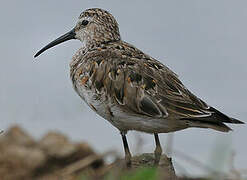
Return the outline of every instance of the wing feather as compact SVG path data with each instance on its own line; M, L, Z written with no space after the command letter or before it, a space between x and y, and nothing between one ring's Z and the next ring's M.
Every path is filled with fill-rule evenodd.
M183 84L179 79L178 76L167 67L151 57L143 53L134 47L126 43L121 44L113 44L110 52L108 49L100 51L103 54L98 54L90 58L98 64L98 59L103 56L106 58L104 60L107 67L98 71L102 71L108 76L104 76L103 83L96 81L99 84L96 85L99 90L104 86L109 96L115 98L115 101L129 112L131 111L140 115L158 118L167 118L192 122L193 126L200 126L200 123L205 124L200 127L215 127L213 128L223 131L231 130L222 123L242 123L242 122L231 118L211 107L191 93ZM98 77L94 79L102 79L102 75L98 72ZM102 63L96 68L103 68ZM117 48L114 46L121 46L121 48Z

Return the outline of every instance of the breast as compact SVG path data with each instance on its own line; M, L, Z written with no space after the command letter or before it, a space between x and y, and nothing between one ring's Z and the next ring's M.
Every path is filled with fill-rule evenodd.
M87 103L90 108L105 118L107 118L105 112L105 110L107 102L105 94L102 92L98 91L95 85L95 75L96 69L95 71L97 65L93 61L92 63L86 62L79 62L71 75L73 86L78 95Z

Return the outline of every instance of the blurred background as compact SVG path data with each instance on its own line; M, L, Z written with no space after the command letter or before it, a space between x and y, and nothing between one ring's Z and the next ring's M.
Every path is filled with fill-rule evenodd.
M2 1L0 9L0 47L1 51L0 60L0 129L5 130L13 124L19 124L34 136L39 138L49 130L56 130L67 134L72 140L81 141L86 141L90 144L100 153L110 149L116 149L124 156L121 138L117 129L93 112L79 97L74 91L69 76L69 63L72 56L80 46L80 41L70 41L51 49L36 59L32 58L34 54L45 45L74 27L80 13L87 8L98 7L103 8L111 12L119 22L122 39L132 44L165 64L178 74L185 85L196 95L226 114L246 122L247 112L245 103L247 99L246 93L247 89L246 77L247 73L246 49L247 41L247 13L246 9L247 1L241 0L236 1L226 0L192 0L182 1L178 0L140 1L92 0L50 1L46 0L40 1L25 0L21 1L15 0L11 1ZM235 151L234 166L238 169L245 169L247 160L246 152L247 146L245 138L247 134L245 125L239 126L232 126L234 131L227 134L205 129L189 129L181 131L175 133L172 140L173 158L176 171L182 174L197 175L208 173L205 169L182 157L184 154L205 165L212 168L216 165L217 153L227 157L225 161L230 162L231 153ZM141 133L129 132L128 139L133 153L152 152L155 146L153 136ZM162 134L160 138L164 149L170 138L166 134ZM142 145L140 149L136 147L141 138ZM228 171L229 165L220 170Z

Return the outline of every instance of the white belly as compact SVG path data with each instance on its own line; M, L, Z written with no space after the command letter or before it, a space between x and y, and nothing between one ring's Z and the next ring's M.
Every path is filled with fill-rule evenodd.
M150 133L158 132L156 133L165 133L175 131L180 127L179 129L181 129L181 124L178 124L177 121L167 119L163 119L159 118L155 119L151 117L148 117L143 115L135 114L132 112L125 112L123 108L121 108L121 105L117 105L116 103L113 103L102 94L96 92L95 89L92 90L84 86L78 85L77 84L76 89L76 90L79 95L91 108L93 110L102 117L108 121L121 131L135 130Z

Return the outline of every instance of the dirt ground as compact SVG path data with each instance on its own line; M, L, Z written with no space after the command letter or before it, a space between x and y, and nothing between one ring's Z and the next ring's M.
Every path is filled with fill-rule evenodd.
M36 140L30 136L27 132L18 126L13 126L6 131L0 134L0 179L3 180L59 180L97 179L118 179L126 174L134 173L138 169L141 167L153 167L154 159L153 154L143 154L132 158L132 169L126 168L124 161L118 157L114 151L110 151L102 154L98 154L85 142L72 142L63 134L56 132L49 132L45 135L40 140ZM166 179L191 180L191 178L180 177L176 177L171 159L163 155L159 166L157 169L157 179ZM114 162L108 165L104 160L107 156L113 157ZM199 180L204 178L194 178L194 180Z

